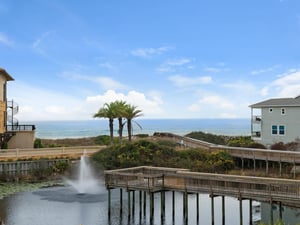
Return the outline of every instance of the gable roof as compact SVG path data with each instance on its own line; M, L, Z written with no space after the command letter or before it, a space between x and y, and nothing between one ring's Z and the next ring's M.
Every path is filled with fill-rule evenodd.
M6 76L5 77L7 81L15 80L2 68L0 68L0 75Z
M289 107L287 106L293 107L300 106L300 95L294 98L276 98L267 100L250 105L249 107L254 108L274 107Z

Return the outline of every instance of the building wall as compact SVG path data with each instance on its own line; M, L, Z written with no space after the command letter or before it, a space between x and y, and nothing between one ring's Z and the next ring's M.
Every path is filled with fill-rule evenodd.
M277 142L286 142L284 143L295 141L295 139L300 138L300 107L272 107L272 111L270 111L270 108L262 108L262 129L261 134L262 134L260 142L265 145L271 145ZM277 126L278 134L272 134L272 127L273 125ZM279 134L279 126L284 126L284 134ZM286 110L285 111L285 115L282 114L282 109Z
M6 78L4 76L0 76L0 101L5 101L6 99L6 93L4 92L6 92L5 88L7 79L6 81Z
M9 149L22 148L33 148L34 144L35 136L35 131L17 131L15 136L14 136L10 139L8 143L8 147Z
M6 89L6 81L7 81L5 77L4 76L0 76L0 133L5 133L6 131Z

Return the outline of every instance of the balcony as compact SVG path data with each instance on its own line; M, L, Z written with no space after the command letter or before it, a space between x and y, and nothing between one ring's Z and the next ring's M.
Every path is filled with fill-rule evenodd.
M252 137L255 138L261 138L261 132L259 131L253 131L252 133Z
M16 124L18 125L6 125L6 128L7 132L14 131L34 131L36 129L35 125L22 125Z
M260 124L262 121L262 117L260 116L256 116L258 115L252 117L252 123Z

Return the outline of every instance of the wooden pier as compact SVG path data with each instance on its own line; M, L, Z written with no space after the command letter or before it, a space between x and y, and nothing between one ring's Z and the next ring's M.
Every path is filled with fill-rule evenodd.
M205 149L209 151L216 151L221 150L226 152L232 156L240 161L240 165L243 170L246 160L248 165L249 163L255 172L259 165L263 164L265 168L267 175L269 172L269 168L272 162L278 165L278 175L282 176L283 171L284 167L288 164L293 168L291 172L296 179L296 170L297 165L300 165L300 151L286 151L280 150L262 149L252 148L236 147L220 145L216 145L211 143L187 137L174 134L170 133L156 133L155 137L162 139L172 140L185 148L198 148Z
M296 207L300 208L300 181L288 179L278 179L257 177L241 176L218 174L191 172L185 169L156 167L144 166L124 169L105 171L105 183L108 190L108 206L110 215L110 190L114 188L120 188L120 196L124 188L128 193L128 212L130 217L130 208L134 207L134 201L132 207L130 201L130 193L136 191L140 191L140 196L142 196L142 192L149 194L150 222L153 223L154 201L154 193L160 192L161 196L161 217L164 218L165 206L164 192L168 191L177 192L183 193L183 210L184 220L188 221L188 194L194 194L205 193L210 195L212 202L212 224L214 224L214 208L213 199L217 196L222 196L222 213L225 209L224 196L237 198L240 202L240 217L241 225L243 216L242 211L242 201L248 199L250 204L252 204L252 200L271 203L270 213L272 209L272 204L278 204L280 208L280 219L282 219L281 209L282 205ZM175 203L173 197L172 211L175 212ZM122 197L120 197L120 205L122 209ZM140 197L140 208L142 204L142 197ZM253 217L249 209L250 218ZM197 209L199 203L197 200Z

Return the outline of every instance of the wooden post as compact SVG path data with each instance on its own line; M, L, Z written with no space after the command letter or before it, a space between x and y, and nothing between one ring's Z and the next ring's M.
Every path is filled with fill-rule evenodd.
M108 218L110 218L111 214L111 190L109 187L108 192Z
M279 222L282 222L282 213L283 207L282 209L282 204L283 203L279 202Z
M225 196L222 196L222 225L225 225Z
M142 191L139 191L139 218L141 222L142 216Z
M172 191L172 220L174 223L175 217L175 191Z
M253 163L254 167L254 171L256 171L256 163L255 156L254 154Z
M135 190L133 190L132 193L132 214L134 218L135 212Z
M268 166L269 168L268 163L268 158L266 158L266 173L268 176L269 169Z
M188 193L186 189L185 194L185 209L186 207L185 214L185 224L188 224Z
M273 225L274 224L273 217L273 203L271 199L270 202L270 225Z
M128 220L131 216L131 203L130 190L127 190L128 200Z
M250 199L249 202L249 224L252 225L253 223L253 216L252 207L253 207L252 203L252 199Z
M242 170L244 170L244 158L241 158L242 162Z
M154 193L152 192L150 192L150 224L153 224L154 208Z
M197 193L196 196L196 203L197 217L197 224L199 224L199 193Z
M294 169L293 174L294 180L296 177L296 166L295 159L294 157L293 167Z
M122 217L123 207L123 190L121 187L120 192L120 214Z
M212 194L210 195L211 199L211 219L212 225L214 225L215 224L214 219L214 195Z
M143 208L144 216L146 216L146 208L147 194L145 190L144 193L144 197L143 195L144 199L143 204Z
M162 222L165 216L165 192L163 191L161 191L161 218Z
M185 192L181 193L183 194L183 205L182 203L183 207L183 219L185 225L186 211L186 203Z
M240 225L243 225L243 211L242 202L242 198L240 195L239 200L239 207L240 211L239 209L240 213Z
M282 164L280 159L279 165L279 169L280 177L282 177Z

